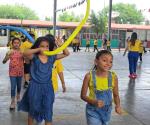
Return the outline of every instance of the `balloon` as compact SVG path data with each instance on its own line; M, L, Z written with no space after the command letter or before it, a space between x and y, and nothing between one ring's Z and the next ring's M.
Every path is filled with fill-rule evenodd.
M11 26L0 26L0 29L5 29L14 30L20 32L22 32L33 44L34 42L34 40L28 32L24 29L19 27Z
M44 51L44 54L48 56L55 55L59 53L65 49L71 42L76 36L82 28L83 26L86 22L88 18L90 11L90 0L87 0L87 3L86 14L82 21L81 21L79 25L74 31L64 44L60 47L53 51Z

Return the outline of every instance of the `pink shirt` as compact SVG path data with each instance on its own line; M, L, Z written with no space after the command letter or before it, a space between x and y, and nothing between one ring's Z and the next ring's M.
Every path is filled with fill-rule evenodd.
M9 76L23 76L24 70L23 59L23 55L20 51L16 50L13 50L10 55L9 71Z

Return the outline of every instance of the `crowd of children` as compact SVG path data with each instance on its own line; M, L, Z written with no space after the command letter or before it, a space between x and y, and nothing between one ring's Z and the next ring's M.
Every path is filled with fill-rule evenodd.
M9 73L11 85L11 99L10 110L14 110L16 106L16 101L18 104L18 110L28 112L28 125L33 125L33 121L34 119L38 122L45 120L45 125L52 125L53 108L54 98L54 93L58 91L58 86L57 73L61 81L63 92L66 92L66 88L63 71L63 66L60 59L61 59L69 55L69 52L67 48L63 50L63 52L59 54L51 56L47 56L42 52L47 51L51 51L62 45L64 40L57 38L50 34L37 38L34 44L26 40L23 44L19 38L13 38L11 42L11 49L7 52L5 57L3 60L4 65L9 59ZM97 38L94 41L94 53L97 49L97 53L94 61L95 63L94 69L90 71L85 75L81 91L81 99L87 102L86 107L86 111L87 125L97 125L99 124L104 125L108 125L111 116L112 106L112 101L114 97L115 110L118 114L122 114L121 108L118 85L118 79L116 74L114 71L110 71L113 63L113 56L111 52L110 45L110 41L104 39L103 46L107 48L104 50L98 51L97 47L98 43ZM134 79L137 77L136 70L138 58L142 61L142 55L144 50L142 42L137 38L137 33L133 32L130 39L127 41L128 45L124 53L124 56L128 50L129 70L129 77ZM21 86L23 75L25 83L23 87L27 88L21 100L20 98ZM85 51L89 50L90 43L87 39L86 49ZM89 95L86 94L89 89ZM17 89L17 95L16 92L16 87Z

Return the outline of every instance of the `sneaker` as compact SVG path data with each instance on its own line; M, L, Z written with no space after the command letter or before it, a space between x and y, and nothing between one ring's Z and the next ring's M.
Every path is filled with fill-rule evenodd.
M127 77L132 78L132 74L131 74Z
M135 72L132 77L135 78L137 78L137 74Z
M27 88L28 86L28 82L25 82L24 84L24 88Z
M13 100L10 105L10 111L11 111L15 110L15 102Z

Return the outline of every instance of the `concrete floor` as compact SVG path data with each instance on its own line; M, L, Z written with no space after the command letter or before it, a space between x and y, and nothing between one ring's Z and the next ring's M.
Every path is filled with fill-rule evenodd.
M138 77L136 80L130 80L128 77L128 62L127 57L123 57L123 52L119 53L117 50L113 50L114 60L113 70L118 74L119 82L119 88L121 103L123 110L123 115L119 116L113 111L110 125L150 125L150 67L150 62L149 64L150 57L150 53L144 54L143 59L143 63L138 63L137 71ZM71 55L63 60L64 68L65 66L64 72L67 89L67 93L62 93L61 85L59 85L59 90L57 94L56 92L56 97L54 105L54 110L53 125L86 125L85 114L85 104L80 98L80 92L82 84L82 81L86 72L88 72L93 66L93 62L95 55L93 51L85 53L83 49L77 53L73 53L70 47ZM0 125L27 125L27 114L22 112L9 112L10 98L10 85L8 73L8 63L4 65L1 63L4 56L6 52L6 48L0 48L0 106ZM22 94L26 90L22 89Z

